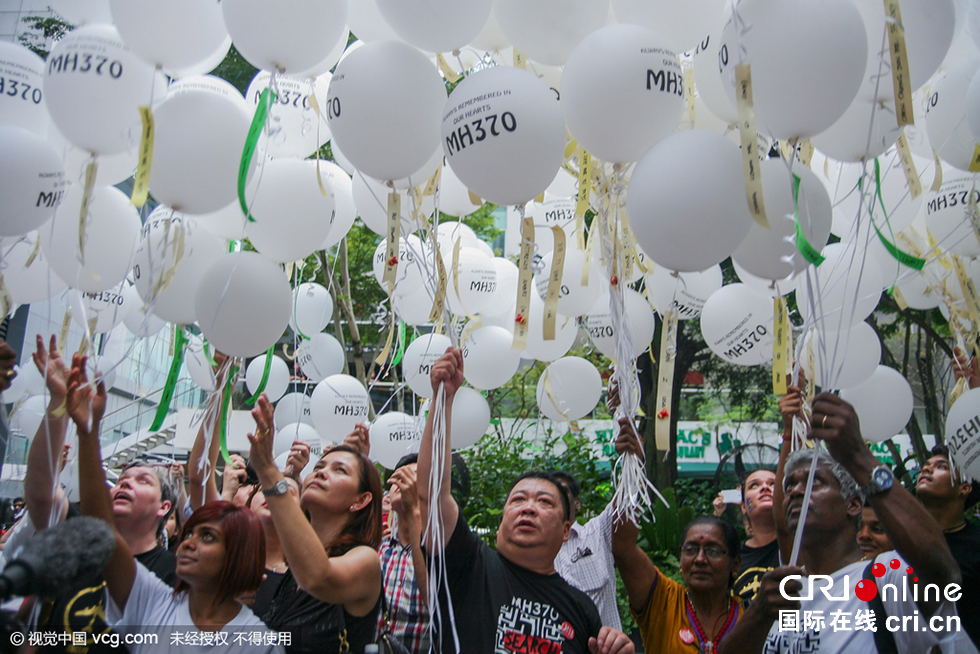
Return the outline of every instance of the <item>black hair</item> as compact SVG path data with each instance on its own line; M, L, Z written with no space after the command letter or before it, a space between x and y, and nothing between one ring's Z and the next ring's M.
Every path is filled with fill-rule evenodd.
M573 475L565 471L556 470L551 472L551 474L564 484L570 495L570 499L574 500L578 499L580 492L580 484Z
M393 471L410 464L417 463L418 459L418 453L411 453L405 455L400 459L398 461L392 470Z
M740 555L740 550L741 542L735 529L730 523L717 516L711 515L702 515L696 517L688 523L684 528L681 535L681 546L685 543L690 529L695 526L702 525L714 526L719 529L722 535L722 539L728 551L729 557L733 560ZM729 578L729 588L731 588L734 582L734 578Z
M508 498L516 485L524 479L540 479L549 482L555 486L559 496L564 513L563 514L564 521L570 520L571 512L571 508L569 498L561 481L554 473L542 471L526 471L518 476L511 484L506 493L506 498Z
M969 483L971 486L971 491L964 499L964 508L968 509L980 502L980 480L968 482L961 479L960 483ZM937 444L930 450L930 457L941 456L945 457L949 461L951 461L948 447L943 444Z

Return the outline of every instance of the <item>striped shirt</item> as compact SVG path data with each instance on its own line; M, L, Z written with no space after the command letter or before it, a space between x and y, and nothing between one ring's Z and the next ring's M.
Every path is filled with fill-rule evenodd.
M416 581L410 544L401 545L395 536L391 536L383 541L379 553L381 561L384 593L387 603L392 635L413 654L426 654L429 649L429 636L427 632L429 618ZM379 624L379 629L383 629L383 624Z
M586 593L596 605L599 611L603 625L622 630L621 621L616 600L616 578L611 547L612 520L614 508L611 501L602 513L591 520L585 525L573 523L567 540L563 544L554 562L556 572L560 575L571 585Z

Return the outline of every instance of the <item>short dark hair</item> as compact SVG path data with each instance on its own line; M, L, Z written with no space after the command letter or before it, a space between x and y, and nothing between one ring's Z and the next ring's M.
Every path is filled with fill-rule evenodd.
M719 529L722 535L722 539L728 551L729 557L733 559L740 555L741 542L735 529L730 523L717 516L711 515L702 515L696 517L688 523L683 529L681 536L681 546L683 547L690 529L695 526L702 525L714 526ZM729 579L729 588L733 585L735 579Z
M564 484L570 494L572 500L578 499L580 492L580 485L576 478L568 472L560 470L551 471L551 474Z
M976 481L967 482L961 479L961 483L970 483L971 487L971 491L964 500L964 508L968 509L980 502L980 482ZM937 444L930 450L930 457L942 456L951 461L948 447L943 444Z
M400 468L410 464L417 463L418 459L418 453L409 453L400 458L396 464L391 470L394 471L400 469Z
M570 520L571 512L571 507L569 497L561 481L554 473L542 471L526 471L514 479L507 491L506 498L508 499L513 490L518 483L525 479L541 479L553 484L558 492L564 513L563 516L566 521Z

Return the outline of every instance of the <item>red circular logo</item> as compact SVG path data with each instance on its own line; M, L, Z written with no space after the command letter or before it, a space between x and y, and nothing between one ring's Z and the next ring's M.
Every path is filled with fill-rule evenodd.
M693 644L695 637L692 631L686 628L682 628L679 632L679 637L682 642L686 644Z
M855 595L861 600L865 602L870 601L876 597L878 591L877 586L873 581L867 580L860 580L855 587Z
M575 634L574 629L571 624L567 620L561 626L562 633L566 640L574 640Z

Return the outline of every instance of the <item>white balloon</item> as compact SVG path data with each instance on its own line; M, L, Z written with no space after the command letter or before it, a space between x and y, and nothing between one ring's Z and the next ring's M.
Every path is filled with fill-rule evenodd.
M377 179L394 180L413 174L429 159L438 147L440 113L446 97L445 86L436 69L423 54L403 43L378 42L365 45L341 60L331 81L325 110L333 138L355 166L366 174Z
M24 366L15 365L13 369L18 373L12 381L10 386L4 393L4 400L8 402L15 402L23 398L45 394L46 384L45 379L37 369L33 362L25 362ZM46 346L50 339L45 338Z
M619 24L600 28L583 39L568 58L562 76L561 108L569 131L589 153L603 160L613 162L630 162L638 160L652 145L675 129L684 101L684 78L676 54L666 46L666 41L652 31L639 25Z
M412 198L404 191L395 191L384 184L357 171L354 175L352 185L352 196L358 215L367 227L377 234L387 236L387 205L389 193L398 192L401 197L400 202L401 217L400 230L403 235L418 230ZM419 220L424 220L434 209L433 196L425 196L418 215Z
M515 306L519 275L519 271L516 265L508 259L500 257L494 257L493 262L497 272L497 279L496 286L488 306L481 315L485 318L491 316L501 316L509 310L513 314ZM509 329L513 331L513 321L509 325Z
M202 332L218 350L230 356L252 357L264 351L281 337L288 323L291 301L290 288L280 267L258 253L241 251L223 256L213 263L203 275L195 296L195 309Z
M128 285L123 288L123 293L128 310L123 318L124 325L131 333L139 338L147 338L159 332L167 323L148 310L134 285Z
M679 273L676 277L663 267L655 266L653 271L645 276L646 289L650 305L663 316L671 309L676 310L679 320L687 320L700 316L705 303L712 294L722 287L723 279L721 266L713 266L704 271Z
M683 3L678 3L671 0L612 0L612 7L617 19L622 23L636 23L661 34L667 39L667 47L676 52L685 52L697 46L699 42L710 29L721 14L726 0L689 0Z
M470 332L463 346L464 370L464 377L473 387L482 390L488 390L498 388L507 382L518 371L522 351L512 349L513 335L507 329L496 326L483 326ZM456 440L454 433L454 445Z
M630 181L627 199L631 224L638 243L657 264L682 272L704 270L726 259L748 233L752 221L746 201L740 154L737 147L722 136L698 130L674 133L655 144L636 165Z
M832 389L849 388L860 385L874 373L880 361L881 347L877 334L868 323L861 322L845 332L821 332L817 330L810 332L806 338L812 342L815 370L810 370L807 356L802 362L802 366L806 371L807 377L825 390ZM803 351L807 352L809 345L804 343Z
M440 211L449 215L463 217L474 212L482 206L474 204L469 190L448 164L444 164L441 171L439 192L440 198Z
M331 51L327 54L325 58L312 67L299 73L295 73L295 77L300 77L317 78L331 71L335 66L347 48L350 35L350 29L345 27L340 39Z
M522 354L523 358L532 358L541 361L553 361L565 355L572 346L578 333L578 325L576 319L572 317L567 317L560 314L556 316L556 331L554 340L544 340L543 332L544 320L544 302L535 294L531 292L530 316L525 317L528 325L528 335L526 347Z
M938 261L926 265L922 271L913 271L899 278L896 285L907 305L912 309L925 310L937 308L942 303L942 295L938 283L938 277L933 272L938 265Z
M424 398L431 398L434 392L431 386L430 375L432 365L442 356L451 345L451 341L448 336L433 333L420 336L411 342L404 352L402 363L402 368L405 380L413 392Z
M339 374L330 376L317 384L311 397L311 412L314 425L321 436L340 443L353 429L357 423L367 420L370 403L368 392L357 379L348 375Z
M563 161L566 138L561 109L549 89L532 74L518 68L499 66L482 70L467 77L455 88L442 113L441 134L447 162L462 182L477 195L499 205L523 203L542 193L552 182Z
M824 261L815 271L813 284L800 283L797 290L797 302L800 313L807 320L815 310L814 320L817 327L827 331L842 331L866 319L876 307L880 298L882 287L880 268L874 260L866 260L864 253L845 243L829 244L823 251ZM818 295L811 298L808 286Z
M290 376L289 367L281 357L272 354L272 357L267 382L264 391L270 402L276 402L284 395L289 386ZM261 355L251 360L246 369L245 382L248 391L253 394L258 390L265 370L267 355Z
M980 71L972 79L968 88L965 100L966 104L965 114L970 128L971 134L975 142L980 142Z
M247 137L250 121L240 104L232 98L201 90L194 90L169 97L154 110L155 131L154 150L149 183L152 194L159 201L185 213L204 214L219 210L238 197L238 177L243 145Z
M747 0L738 4L740 23L732 17L722 31L718 53L722 79L733 102L735 97L735 66L741 64L751 64L753 98L758 130L772 137L783 139L814 136L830 127L852 103L861 85L867 60L868 40L860 14L851 0Z
M304 375L314 382L319 382L332 375L342 373L346 368L346 355L342 346L337 339L328 334L319 333L307 340L303 340L298 349L296 359L299 364Z
M567 227L574 224L575 219L576 199L572 197L550 197L546 194L544 202L531 201L525 206L525 217L531 217L536 227L545 227L550 228L556 226Z
M458 308L465 312L473 315L481 313L491 305L496 288L496 269L493 258L474 248L462 247L459 253L458 269L453 270L451 264L446 268L451 280L449 295L451 305L458 300ZM454 306L454 314L460 312Z
M210 72L216 69L226 57L232 45L232 40L230 36L226 36L220 45L215 50L200 61L188 67L176 68L169 69L168 72L174 79L202 75Z
M204 60L223 44L228 35L224 25L220 5L209 0L171 0L163 3L152 0L110 0L112 19L120 34L133 51L146 62L168 69L179 69L191 66Z
M325 240L319 249L329 249L338 243L349 231L357 215L357 209L354 202L351 176L344 171L340 166L328 161L319 161L320 173L324 183L328 188L335 201L335 213L334 222Z
M206 228L219 237L230 240L244 240L247 223L247 219L241 208L240 202L236 199L217 211L205 214L200 214L196 216Z
M68 295L71 312L73 321L84 330L97 334L106 332L112 329L122 322L124 317L132 308L127 302L128 296L123 291L123 287L129 283L124 280L120 285L112 289L95 293L83 293L73 289Z
M48 56L44 80L44 92L49 113L60 131L75 145L99 155L119 153L139 143L141 128L140 106L148 104L153 92L154 69L129 50L114 27L104 24L90 24L72 30L56 43Z
M893 108L869 101L859 95L836 122L827 129L811 139L813 146L834 159L845 161L868 161L880 155L895 144L902 131Z
M397 253L397 264L395 281L391 290L394 294L401 296L413 294L422 287L425 270L423 266L423 259L431 259L422 242L417 236L411 234L406 238L399 238ZM374 277L387 293L390 286L383 281L387 262L387 238L377 246L372 260Z
M383 17L399 36L409 43L423 50L434 52L451 52L464 46L478 36L490 16L493 0L472 0L462 3L451 0L377 0L378 9Z
M148 217L141 233L141 240L133 259L133 276L136 287L143 301L152 306L153 313L164 320L185 325L196 320L194 297L201 278L205 271L227 251L224 242L202 226L200 220L176 212L163 205L159 205Z
M579 316L589 311L607 285L604 275L594 257L589 261L590 271L588 284L582 285L582 271L586 265L586 253L572 244L566 250L557 306L557 311L564 316ZM542 270L534 279L537 292L542 300L546 299L554 256L553 250L541 259Z
M297 422L301 422L312 426L313 424L310 406L310 397L302 392L291 392L283 396L276 404L274 418L276 424L288 425Z
M309 337L320 332L330 323L333 313L333 303L332 298L328 290L320 284L309 282L300 284L292 293L292 306L289 326L295 333Z
M112 23L112 15L109 0L51 0L48 4L51 8L67 21L72 24L81 25L93 23Z
M418 451L421 440L421 433L414 417L401 412L391 411L377 417L370 427L371 441L371 457L387 469L393 469L397 463L404 455Z
M192 75L173 80L168 87L166 98L200 91L212 93L234 101L247 114L254 113L254 108L247 104L244 97L237 88L222 78L212 75Z
M0 238L0 270L3 276L3 280L14 304L27 304L44 301L65 290L69 286L54 273L38 243L39 235L35 230L23 236ZM30 267L25 265L33 257Z
M288 460L288 454L294 441L302 441L311 445L318 444L320 440L319 434L311 424L297 421L292 423L287 424L279 429L275 435L274 444L274 456L286 455ZM311 456L311 463L315 463Z
M777 280L787 279L805 268L808 264L796 247L794 211L798 217L805 239L816 251L820 251L827 242L831 231L832 213L830 198L818 177L808 169L801 166L793 171L800 179L798 202L794 202L793 181L783 161L778 158L762 161L759 169L763 185L763 197L769 224L768 228L753 222L746 237L732 255L733 261L737 261L748 272L764 279Z
M771 299L750 289L743 284L729 284L716 291L705 304L700 319L702 334L711 351L727 362L746 366L761 365L771 360L773 355L773 303Z
M610 0L542 0L535 2L527 2L520 0L496 0L493 9L494 16L504 36L522 53L531 59L549 65L562 65L579 42L588 35L605 24L609 14Z
M274 159L265 162L261 175L255 175L252 192L247 194L251 199L250 212L255 221L248 223L246 233L256 250L274 261L289 262L303 259L313 253L327 237L333 223L335 210L334 198L322 195L317 180L316 165L314 160Z
M47 413L47 401L43 395L31 396L23 402L16 413L10 420L10 434L19 435L32 442Z
M967 171L970 167L977 142L973 137L966 115L967 102L966 98L970 83L980 66L980 58L971 58L950 70L933 85L926 111L926 124L929 140L943 161L962 171Z
M458 389L453 399L451 422L451 430L452 446L455 450L468 448L476 444L487 431L490 425L491 415L489 404L481 392L472 388L465 387Z
M738 278L738 280L756 292L773 297L779 296L784 297L795 290L803 274L789 280L781 280L777 283L776 281L760 278L748 272L737 262L733 260L733 267Z
M53 123L49 123L47 139L63 157L66 179L71 184L84 185L88 166L92 161L92 153L71 143L64 137ZM95 181L96 186L112 186L123 182L134 175L137 167L138 157L138 149L135 144L130 148L120 153L111 155L99 155Z
M207 392L215 391L217 385L216 378L209 357L213 356L214 346L208 343L208 351L205 352L203 338L199 335L194 335L189 338L185 349L183 363L193 381L203 390Z
M45 63L38 55L24 46L4 41L0 43L0 77L5 78L5 88L0 98L0 125L23 128L43 138L47 134L49 119L45 104L42 86Z
M396 315L408 325L413 326L425 325L430 323L429 319L436 294L435 282L431 277L425 279L422 287L414 293L406 296L392 296L392 302Z
M854 407L860 421L862 435L866 441L883 441L894 436L903 430L911 417L913 410L913 394L910 384L900 372L890 367L879 365L871 376L864 382L854 387L842 390L839 396Z
M623 325L627 328L633 351L631 355L634 359L649 348L653 337L655 326L655 319L649 303L637 292L629 288L623 288ZM593 343L600 352L614 360L618 360L617 343L618 334L614 323L610 306L610 293L606 292L598 298L585 317L583 325L588 331Z
M946 438L953 461L968 477L974 480L980 479L980 439L977 434L980 430L980 389L971 389L963 393L956 401L950 409L946 418L945 429Z
M39 229L42 248L52 268L59 277L78 289L89 292L96 292L109 289L119 284L130 270L140 229L139 215L127 196L114 187L96 187L92 192L84 240L84 255L79 250L79 219L84 191L75 185L68 189L54 217Z
M376 0L361 0L350 3L348 22L350 29L362 43L369 43L377 41L402 41L402 39L382 16Z
M66 188L64 167L56 149L43 138L23 128L11 126L0 126L0 194L4 199L0 212L0 236L20 236L39 227L53 216Z
M324 119L315 112L309 101L310 95L315 95L318 102L325 102L331 77L328 72L316 78L276 75L276 101L270 104L270 115L257 146L273 157L305 157L315 152L330 139L330 131ZM259 71L251 81L245 95L247 101L253 109L258 103L263 92L270 84L271 72Z
M275 3L269 3L262 0L231 0L221 3L225 24L238 50L247 61L258 68L271 71L278 69L287 73L300 72L318 64L331 52L340 39L346 25L348 4L346 0L281 0Z
M602 390L601 376L593 364L579 357L564 357L550 364L539 379L536 395L540 411L551 420L569 422L583 418L593 411L601 396Z
M729 126L737 121L737 110L734 102L723 83L718 64L718 45L721 39L722 21L718 21L716 25L698 46L694 54L694 72L698 96L712 113Z

